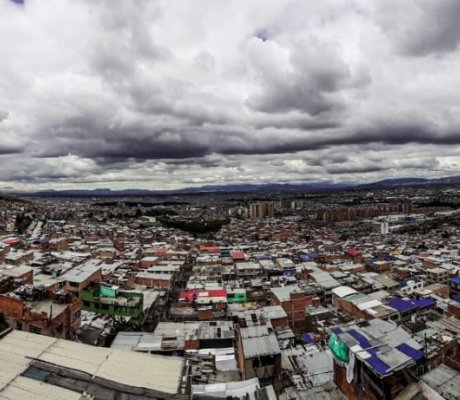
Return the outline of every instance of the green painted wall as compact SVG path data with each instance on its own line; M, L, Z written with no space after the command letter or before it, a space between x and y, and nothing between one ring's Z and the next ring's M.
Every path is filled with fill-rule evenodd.
M135 297L140 298L140 301L136 304L132 304L128 306L116 304L107 304L102 301L103 298L110 298L115 300L115 298L106 296L99 296L100 292L99 291L93 292L85 290L81 292L81 299L83 303L82 309L88 311L106 315L121 316L130 317L134 319L138 319L142 316L143 310L143 295L140 293L119 291L118 296L121 297L132 298Z

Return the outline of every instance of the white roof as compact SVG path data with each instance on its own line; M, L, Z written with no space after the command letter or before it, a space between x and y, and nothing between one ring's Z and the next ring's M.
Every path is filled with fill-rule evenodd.
M357 306L360 310L364 310L368 309L382 305L381 301L377 300L371 300L358 304Z
M216 383L204 385L192 385L192 393L196 395L200 394L206 396L210 396L220 398L224 398L233 397L242 398L252 394L260 387L258 378L253 378L244 381L230 382Z
M351 295L359 293L354 289L347 286L339 286L339 287L332 289L332 293L336 295L338 297L343 298Z
M316 271L318 272L314 272L310 273L310 276L321 286L326 289L332 289L332 288L340 286L340 283L336 280L327 272L320 270Z

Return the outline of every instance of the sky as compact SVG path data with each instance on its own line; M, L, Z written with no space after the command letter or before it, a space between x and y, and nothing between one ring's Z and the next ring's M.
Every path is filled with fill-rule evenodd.
M134 188L167 189L214 184L325 181L371 181L395 177L435 177L460 175L460 0L226 0L0 0L0 189Z

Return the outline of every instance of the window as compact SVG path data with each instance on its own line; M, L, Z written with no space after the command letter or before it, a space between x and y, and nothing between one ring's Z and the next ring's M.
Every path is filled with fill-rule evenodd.
M36 327L34 326L30 326L30 332L32 333L41 334L41 328Z
M23 323L21 321L17 321L16 324L16 328L17 330L21 330L22 332L23 328Z

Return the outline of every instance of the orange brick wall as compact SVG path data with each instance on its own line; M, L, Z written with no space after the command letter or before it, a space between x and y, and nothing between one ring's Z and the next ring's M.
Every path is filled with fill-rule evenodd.
M171 284L169 280L164 280L149 278L139 277L135 277L135 283L140 285L144 285L148 287L153 287L164 288L169 290L171 286Z
M21 300L6 296L0 294L0 309L6 317L17 319L22 319L23 313L23 304Z

